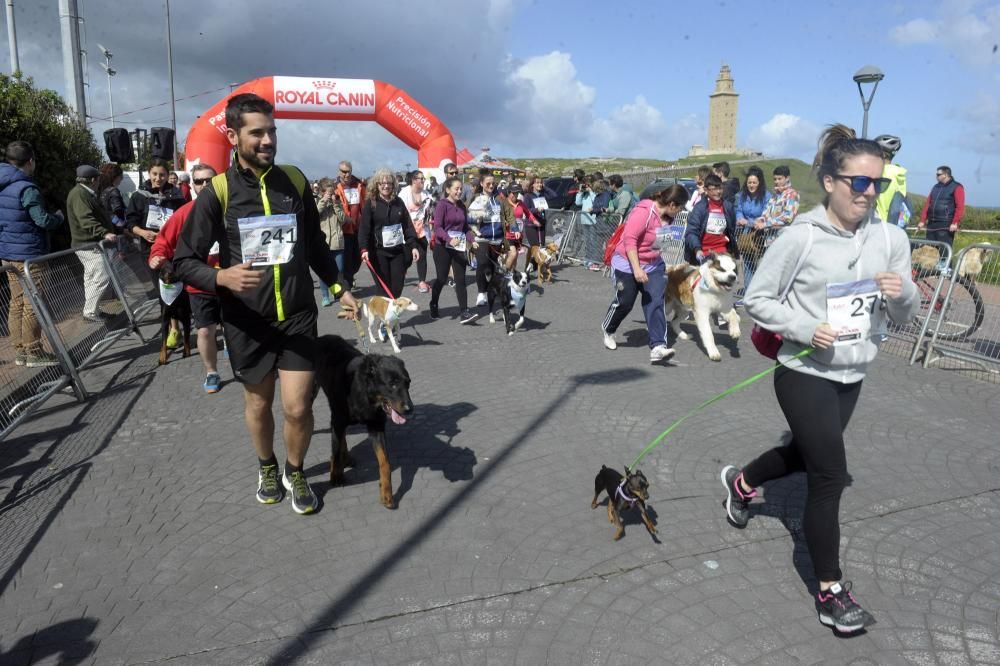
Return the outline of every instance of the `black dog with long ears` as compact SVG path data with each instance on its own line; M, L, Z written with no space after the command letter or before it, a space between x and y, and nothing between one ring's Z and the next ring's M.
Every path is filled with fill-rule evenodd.
M645 503L649 497L648 489L649 485L647 479L640 470L629 470L626 466L626 477L615 470L602 465L602 469L595 478L595 493L591 505L592 510L598 507L598 497L603 490L608 494L608 521L615 525L617 529L614 540L620 540L624 535L624 526L621 519L620 512L626 508L638 508L642 521L651 535L656 535L657 531L646 511Z
M385 428L387 417L400 426L414 410L409 394L410 378L402 360L396 357L373 354L363 354L339 336L327 335L318 338L316 346L316 386L324 392L329 403L332 421L332 452L330 466L330 486L343 485L345 466L354 465L347 452L346 431L349 424L365 424L379 466L381 503L387 508L395 508L391 477L391 468L385 448Z

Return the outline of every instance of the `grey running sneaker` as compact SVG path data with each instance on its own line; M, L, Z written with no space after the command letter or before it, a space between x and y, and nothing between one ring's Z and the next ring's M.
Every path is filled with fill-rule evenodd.
M286 469L282 477L282 486L291 493L293 511L300 515L313 513L318 505L318 500L309 485L305 475L302 471L292 472L290 476Z
M464 309L460 314L459 319L461 324L468 324L474 321L479 318L479 314L475 313L468 309Z
M59 365L59 359L51 353L44 351L37 351L39 352L23 354L24 366L31 368L52 366Z
M665 345L658 345L651 349L650 354L650 363L657 363L661 361L665 361L670 359L674 356L675 352L672 348L669 348Z
M849 580L842 583L836 583L825 592L821 591L817 593L816 604L819 622L827 626L833 627L838 631L844 633L852 633L876 623L874 617L860 606L851 593L852 584Z
M750 500L757 495L755 490L745 494L738 485L738 479L742 475L742 471L734 466L730 465L723 468L720 475L721 481L727 493L724 503L729 521L732 525L741 529L747 525L750 516L748 506Z
M274 464L260 466L258 476L258 489L256 495L257 501L263 504L273 504L281 501L283 497L283 492L279 483L278 478L280 473L278 465Z

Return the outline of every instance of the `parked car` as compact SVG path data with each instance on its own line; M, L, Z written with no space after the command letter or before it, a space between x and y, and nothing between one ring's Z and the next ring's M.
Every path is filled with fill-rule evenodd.
M575 200L578 189L578 185L574 179L569 177L552 177L544 180L544 185L555 193L556 196L546 197L549 209L560 210L576 210L580 209L575 205Z
M697 188L697 184L694 179L686 178L659 178L652 182L643 189L640 195L640 200L649 198L654 194L674 184L681 184L688 192L690 197Z

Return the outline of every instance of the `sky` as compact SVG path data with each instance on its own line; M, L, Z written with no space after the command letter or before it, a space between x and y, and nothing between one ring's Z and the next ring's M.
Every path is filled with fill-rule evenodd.
M274 75L376 79L404 89L449 127L459 148L489 146L493 155L513 157L641 157L671 160L685 155L693 144L707 144L708 100L721 64L729 64L739 97L737 139L739 146L810 161L823 126L839 121L861 130L863 108L852 74L869 63L884 71L869 113L869 135L897 134L904 143L896 161L909 169L909 190L922 195L931 190L937 165L949 164L973 205L1000 205L1000 2L967 0L887 2L660 2L621 0L612 3L512 0L435 0L422 6L391 0L351 3L302 0L170 1L177 123L181 143L195 118L229 92L229 84ZM88 110L96 137L110 126L107 87L98 42L111 50L117 75L112 82L116 119L129 128L170 125L164 0L78 0L88 61ZM338 160L350 159L359 173L416 163L416 153L375 123L279 120L279 161L297 164L312 178L335 174ZM57 0L13 0L21 69L41 86L65 94ZM7 30L0 37L0 69L9 73Z

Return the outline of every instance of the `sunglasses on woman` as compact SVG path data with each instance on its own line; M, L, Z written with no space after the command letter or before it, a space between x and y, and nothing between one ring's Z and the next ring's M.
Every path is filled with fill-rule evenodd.
M858 176L852 176L837 174L834 178L848 182L851 190L856 193L863 194L868 190L869 186L874 185L875 193L880 194L886 191L891 181L889 178L873 178L866 176L856 175Z

